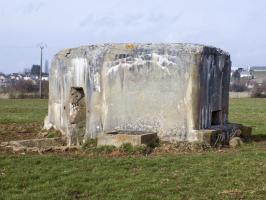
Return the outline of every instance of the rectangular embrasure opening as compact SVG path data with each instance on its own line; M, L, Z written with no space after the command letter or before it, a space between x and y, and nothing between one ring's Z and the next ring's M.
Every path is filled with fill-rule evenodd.
M221 123L221 110L217 110L219 111L214 111L212 112L211 125L220 125Z

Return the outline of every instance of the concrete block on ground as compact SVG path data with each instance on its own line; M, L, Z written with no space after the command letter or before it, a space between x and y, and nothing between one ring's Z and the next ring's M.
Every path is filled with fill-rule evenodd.
M116 132L112 132L100 134L97 137L97 146L111 145L114 146L119 147L126 143L128 143L134 146L143 145L143 144L147 145L152 143L156 141L157 139L157 133L142 132L134 131L120 131Z

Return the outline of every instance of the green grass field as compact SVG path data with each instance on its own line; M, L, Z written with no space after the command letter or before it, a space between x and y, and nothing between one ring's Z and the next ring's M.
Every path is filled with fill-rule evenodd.
M11 99L7 100L0 100L0 123L3 124L17 123L18 124L32 123L36 122L41 124L44 119L45 115L47 115L47 110L48 102L47 100L33 99Z
M0 199L253 199L266 199L266 99L230 99L230 121L252 126L255 134L260 141L245 144L242 148L235 150L215 151L200 153L187 153L163 156L132 156L115 158L105 157L91 157L76 155L22 155L0 154ZM5 125L14 124L21 125L31 123L41 123L46 114L47 106L47 100L0 100L0 123Z
M242 124L251 126L253 128L252 133L256 135L266 135L266 99L264 98L255 98L257 99L251 98L243 98L241 99L230 99L230 108L229 119L231 122L242 123Z

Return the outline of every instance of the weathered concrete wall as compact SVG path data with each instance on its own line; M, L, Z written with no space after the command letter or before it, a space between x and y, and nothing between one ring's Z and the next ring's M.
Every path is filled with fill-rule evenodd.
M72 87L83 88L86 102L86 117L85 138L94 138L99 133L117 130L127 130L157 132L160 139L171 141L197 141L197 130L209 128L213 125L223 124L227 123L230 70L231 64L229 55L221 50L201 45L182 44L107 44L86 46L73 49L67 49L60 52L55 56L50 74L50 92L48 121L67 135L70 135L70 115L71 111L70 92Z

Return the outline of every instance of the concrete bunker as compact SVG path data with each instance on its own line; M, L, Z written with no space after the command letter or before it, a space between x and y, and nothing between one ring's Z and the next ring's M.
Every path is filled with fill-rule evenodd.
M149 134L153 137L159 136L160 140L173 142L180 141L192 142L197 141L212 141L211 137L220 133L229 133L232 127L228 122L229 89L231 65L230 57L228 53L217 48L193 44L105 44L103 45L92 45L62 50L54 58L50 73L50 83L49 110L46 122L62 132L66 136L68 145L78 145L90 138L96 138L100 141L111 141L115 145L120 145L121 134L132 136L131 132L139 132L134 135L139 137L137 144L141 144L141 138Z

